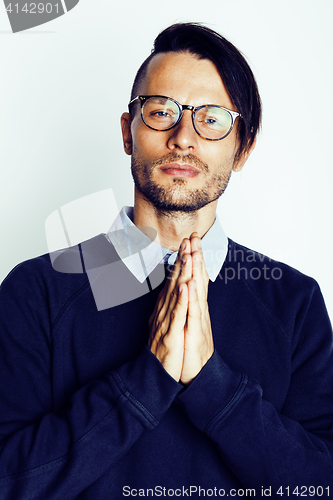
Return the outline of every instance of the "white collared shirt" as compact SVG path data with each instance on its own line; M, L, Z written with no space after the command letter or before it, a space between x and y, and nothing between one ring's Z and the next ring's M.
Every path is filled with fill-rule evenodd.
M139 281L143 283L156 267L160 263L173 265L178 255L178 251L174 252L161 246L155 239L157 235L156 230L150 229L151 237L146 236L132 221L133 217L133 207L123 207L106 235L107 240L112 243L117 253L126 266ZM225 260L228 250L228 240L225 234L217 216L214 223L202 239L201 243L204 260L210 281L215 281Z

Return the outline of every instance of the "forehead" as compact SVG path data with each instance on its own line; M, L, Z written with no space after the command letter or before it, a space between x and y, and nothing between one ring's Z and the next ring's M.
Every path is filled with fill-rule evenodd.
M171 97L183 104L199 105L204 104L219 104L229 108L232 104L216 66L209 59L200 59L195 55L188 52L168 52L157 54L149 63L145 77L140 87L140 92L144 95L155 95L159 94Z

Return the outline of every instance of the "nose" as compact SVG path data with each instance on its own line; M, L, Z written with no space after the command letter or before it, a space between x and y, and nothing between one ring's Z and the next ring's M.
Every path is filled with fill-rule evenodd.
M198 136L194 129L192 121L192 112L189 110L184 110L183 115L179 123L174 128L169 131L168 147L172 150L176 149L185 150L192 150L196 148Z

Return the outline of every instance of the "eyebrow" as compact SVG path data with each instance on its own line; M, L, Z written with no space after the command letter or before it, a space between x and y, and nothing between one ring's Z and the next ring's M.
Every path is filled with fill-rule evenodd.
M161 104L165 104L165 102L170 98L157 96L152 96L150 97L154 97L160 105Z

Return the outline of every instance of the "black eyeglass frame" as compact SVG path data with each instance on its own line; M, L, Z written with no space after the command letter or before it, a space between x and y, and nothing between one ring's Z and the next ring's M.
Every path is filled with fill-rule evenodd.
M190 110L192 117L192 122L194 129L199 136L206 140L213 141L218 141L223 139L227 137L232 131L237 117L243 118L241 117L243 116L239 113L219 105L207 104L196 107L189 105L183 105L178 102L174 99L170 97L159 95L139 95L132 99L128 105L129 111L131 105L137 100L139 100L141 104L140 108L142 121L149 128L155 131L166 131L170 130L176 126L181 120L183 115L183 110ZM208 106L222 109L228 112L231 117L232 122L228 133L221 137L216 139L212 138L208 138L202 135L197 129L195 123L195 118L196 112L203 108ZM177 106L180 112L180 114L176 122L170 127L166 129L158 129L154 128L147 124L144 118L143 113L143 108L145 103L148 99L153 97L157 97L166 99L174 102Z

